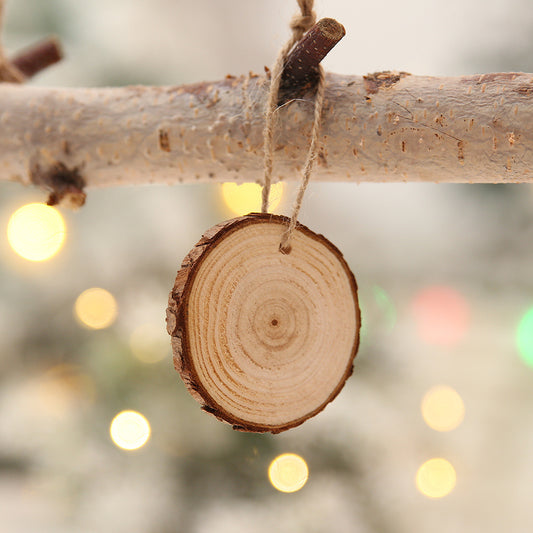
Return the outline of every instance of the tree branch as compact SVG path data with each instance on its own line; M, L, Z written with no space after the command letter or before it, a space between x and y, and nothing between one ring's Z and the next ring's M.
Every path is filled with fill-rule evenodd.
M26 184L37 183L54 191L65 178L90 187L205 181L258 181L262 179L263 114L269 81L264 77L253 75L179 87L134 87L98 89L56 89L29 87L5 83L0 85L0 180L14 180ZM404 73L381 72L364 77L327 74L320 155L312 180L333 181L388 181L473 182L482 183L533 182L533 74L502 73L449 78L411 76ZM274 173L278 179L297 180L306 153L314 105L311 97L287 103L278 110L278 131Z

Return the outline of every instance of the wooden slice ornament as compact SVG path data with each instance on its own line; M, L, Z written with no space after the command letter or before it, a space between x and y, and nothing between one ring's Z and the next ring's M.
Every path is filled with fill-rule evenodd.
M268 214L250 214L217 225L207 231L183 261L170 296L167 314L167 329L171 336L175 366L189 390L206 411L244 431L277 433L298 425L319 412L336 397L351 373L359 342L360 320L356 281L340 251L324 237L298 223L292 236L290 253L280 253L280 242L289 222L289 218Z
M343 26L331 19L323 19L316 24L312 0L298 0L301 12L290 24L294 34L280 53L272 71L270 88L265 114L264 145L264 178L261 215L256 213L221 223L208 230L186 257L177 275L167 310L167 329L171 336L175 366L189 390L206 411L244 431L277 433L298 425L319 412L336 397L351 374L359 343L360 319L356 281L340 251L325 238L296 221L318 152L319 131L325 91L325 77L319 61L344 34ZM305 71L310 75L303 77L305 90L315 88L315 110L308 153L302 169L301 183L290 218L268 214L268 202L273 173L275 114L280 102L280 90L284 68L289 72ZM302 77L291 75L291 86Z

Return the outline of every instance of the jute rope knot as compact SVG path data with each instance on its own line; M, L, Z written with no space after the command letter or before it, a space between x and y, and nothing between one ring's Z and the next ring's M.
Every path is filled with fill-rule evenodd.
M265 111L264 146L264 163L265 175L262 193L262 212L267 213L273 169L274 135L274 114L277 108L278 96L282 73L287 56L296 43L301 39L305 32L315 24L316 15L313 9L314 0L297 0L302 14L294 16L290 24L293 35L280 51L275 64L272 70L270 90ZM290 241L297 222L297 218L302 204L303 197L309 181L313 165L316 159L318 150L318 140L324 96L324 73L322 68L319 64L319 76L315 98L315 109L310 142L306 160L303 168L301 184L293 208L289 224L281 239L280 246L280 252L287 254L291 251Z
M294 35L298 35L297 39L300 40L304 33L310 29L314 25L316 21L316 15L314 11L312 11L311 14L305 15L294 15L290 23L290 27Z

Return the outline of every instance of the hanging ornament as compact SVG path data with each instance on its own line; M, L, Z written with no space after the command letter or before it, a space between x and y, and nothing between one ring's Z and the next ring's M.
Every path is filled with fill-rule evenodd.
M168 331L171 335L175 366L191 393L208 412L244 431L277 433L300 424L320 411L337 395L352 372L352 366L359 342L360 313L358 305L356 281L340 251L325 238L298 224L293 235L291 253L280 253L279 244L290 220L285 217L266 214L251 214L219 224L208 231L186 257L170 295L167 316Z
M340 251L325 238L296 222L316 157L325 84L323 70L319 65L303 79L308 91L311 84L316 87L314 117L309 148L296 201L290 218L267 213L273 166L274 113L278 106L283 69L288 66L287 56L292 49L297 51L295 65L300 65L310 56L301 36L314 24L315 17L310 0L298 0L302 14L292 21L293 36L282 50L272 71L270 91L265 112L264 147L265 176L262 197L262 213L254 213L221 223L208 230L183 261L170 295L167 313L167 328L171 338L175 366L192 395L201 403L204 410L242 431L277 433L299 425L319 412L336 397L351 374L359 343L360 317L356 281ZM322 19L306 34L306 40L321 57L344 35L344 27L331 19ZM296 66L292 69L300 76L302 69Z

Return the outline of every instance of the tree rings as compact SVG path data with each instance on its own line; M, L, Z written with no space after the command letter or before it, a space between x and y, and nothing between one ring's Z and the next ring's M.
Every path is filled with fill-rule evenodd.
M336 397L351 373L359 342L360 320L356 281L340 251L325 238L298 224L293 234L290 254L279 252L280 239L288 224L288 218L269 214L251 214L219 224L208 230L184 260L169 298L167 313L167 329L171 336L175 366L192 395L201 403L206 411L244 431L277 433L298 425L319 412Z

